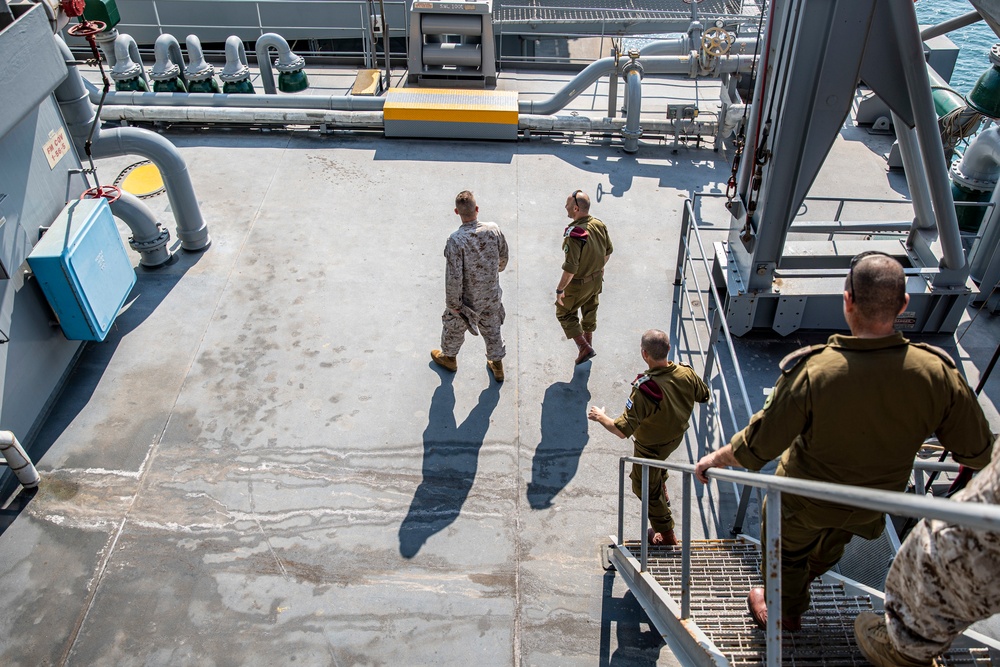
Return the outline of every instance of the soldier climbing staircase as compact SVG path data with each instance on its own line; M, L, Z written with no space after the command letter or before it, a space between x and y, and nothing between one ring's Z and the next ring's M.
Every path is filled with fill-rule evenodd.
M741 537L736 539L696 540L691 542L691 599L690 618L686 621L679 620L682 574L682 547L648 546L647 573L639 572L640 543L632 540L611 548L609 559L628 584L671 649L683 664L706 665L756 666L767 663L765 633L754 624L747 611L746 597L750 587L763 585L760 572L761 554L760 545L752 539ZM802 631L783 634L782 664L803 667L869 665L856 646L853 634L853 622L858 613L882 604L869 588L828 573L811 585L812 607L802 618ZM965 645L963 636L938 664L950 666L991 666L989 651L986 647Z

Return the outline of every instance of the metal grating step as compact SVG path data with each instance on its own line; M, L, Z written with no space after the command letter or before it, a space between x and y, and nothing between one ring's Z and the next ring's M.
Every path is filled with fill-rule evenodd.
M691 3L684 0L625 0L621 2L609 2L605 0L511 0L506 2L498 3L494 11L494 23L516 23L530 21L555 22L588 22L633 20L638 16L671 16L689 20L691 15ZM738 0L708 0L697 7L703 21L706 16L739 16L743 11L742 2Z
M761 557L758 545L741 539L696 541L691 544L691 616L699 628L734 666L762 665L766 660L765 633L754 624L747 610L746 595L751 587L763 585L760 570ZM853 634L854 619L860 611L873 609L870 598L848 595L841 583L818 581L811 586L812 608L802 617L802 631L783 634L783 665L801 667L868 665L856 645ZM662 588L675 600L681 600L681 547L649 546L648 569ZM955 667L991 665L988 650L984 649L953 649L946 654L941 664ZM639 541L626 541L624 546L637 555L640 549Z

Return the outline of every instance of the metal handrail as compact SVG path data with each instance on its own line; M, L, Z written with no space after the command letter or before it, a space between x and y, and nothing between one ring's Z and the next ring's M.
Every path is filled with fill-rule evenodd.
M824 482L712 467L705 473L708 478L763 489L769 501L766 505L767 539L761 541L768 573L765 583L768 618L766 631L767 643L767 665L776 667L781 664L781 561L780 545L781 533L780 508L783 493L910 517L934 519L988 531L1000 532L1000 507L982 503L966 503L938 498ZM640 569L646 573L648 564L648 542L645 528L648 521L648 482L649 468L653 467L682 473L682 530L681 621L690 618L691 581L690 549L691 541L691 481L695 468L692 464L667 462L624 455L619 462L619 489L618 546L624 547L624 472L626 463L639 464L642 469L642 505L640 531Z

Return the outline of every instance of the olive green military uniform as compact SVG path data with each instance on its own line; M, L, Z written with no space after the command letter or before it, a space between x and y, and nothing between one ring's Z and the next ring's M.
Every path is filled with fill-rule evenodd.
M977 469L990 462L991 441L990 427L973 393L945 351L909 341L899 334L870 340L844 335L832 335L826 344L801 349L781 361L782 374L760 412L731 441L735 458L748 469L757 470L781 454L777 475L903 492L908 482L914 457L925 439L934 433L956 460ZM782 493L782 615L796 617L809 609L809 582L836 564L853 534L872 540L884 531L883 513L804 498Z
M636 378L624 411L614 424L627 437L632 436L634 443L634 456L664 461L680 444L688 425L695 401L703 403L709 399L709 388L689 365L671 362L668 366L650 369ZM650 468L648 477L649 499L649 521L656 532L664 533L673 529L674 523L664 492L663 486L668 471L658 468ZM641 499L642 477L641 466L633 464L630 477L634 494Z
M574 221L565 229L562 247L565 257L562 269L575 275L563 293L563 305L556 305L556 315L568 339L596 330L599 298L603 285L603 270L606 259L614 250L606 226L598 219L588 215Z

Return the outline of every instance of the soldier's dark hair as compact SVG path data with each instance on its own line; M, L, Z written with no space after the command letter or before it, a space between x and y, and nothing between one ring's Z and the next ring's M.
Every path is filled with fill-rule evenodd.
M655 329L650 329L644 333L641 339L641 349L652 359L656 361L663 361L667 359L671 346L670 347L669 337L665 332Z
M893 257L883 254L871 254L860 258L854 263L845 282L845 288L850 294L858 315L861 319L869 322L878 323L894 320L905 303L906 281L902 265Z
M471 191L466 190L459 193L456 197L455 202L455 206L459 214L468 216L475 213L477 204L474 196Z

